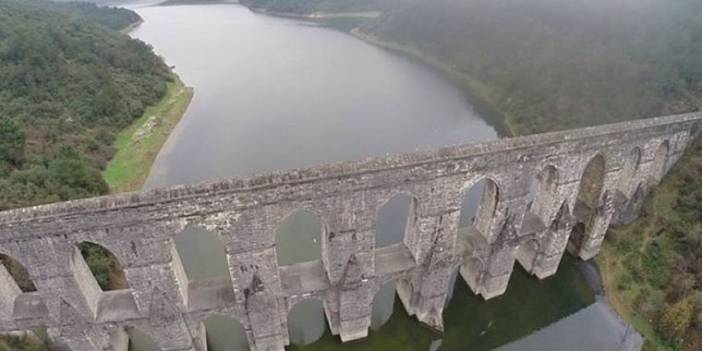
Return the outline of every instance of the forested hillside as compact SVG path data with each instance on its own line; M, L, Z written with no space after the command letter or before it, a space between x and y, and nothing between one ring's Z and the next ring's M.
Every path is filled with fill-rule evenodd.
M133 24L141 21L139 15L132 11L124 8L105 7L97 6L92 2L81 2L69 1L54 7L54 10L61 11L70 16L80 17L94 21L111 29L119 31Z
M513 132L521 134L596 124L694 110L698 105L697 98L702 90L702 2L694 0L566 0L435 0L399 2L383 17L365 24L362 30L384 40L407 45L439 59L465 75L484 84L482 94L509 117L507 121Z
M132 11L97 7L86 3L57 3L41 0L0 0L0 210L10 208L104 194L109 190L100 172L114 153L112 145L116 133L144 113L145 108L158 102L164 95L171 76L168 68L148 45L112 30L122 28L140 20Z
M360 33L405 46L411 50L439 60L471 80L473 93L487 100L506 115L508 125L513 133L524 134L560 129L695 110L699 104L702 78L702 2L694 0L667 1L663 0L426 0L244 0L249 7L303 14L319 11L345 11L378 10L384 12L381 17L359 21Z

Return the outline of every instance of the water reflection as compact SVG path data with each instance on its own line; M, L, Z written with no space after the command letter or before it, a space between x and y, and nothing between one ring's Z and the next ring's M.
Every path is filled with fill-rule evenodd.
M207 336L207 342L208 350L246 351L249 350L246 334L244 328L241 323L229 317L221 315L216 315L209 318L205 321L205 325Z
M384 284L377 293L373 301L371 319L371 329L375 331L380 329L390 318L394 310L394 301L396 294L396 281L391 281Z
M308 211L301 210L295 212L283 220L276 231L276 249L278 264L282 266L322 259L321 258L321 240L322 226L321 219L316 215Z
M402 243L404 238L411 211L414 210L413 205L416 201L412 199L412 197L407 194L402 193L394 196L383 205L378 211L376 226L376 233L375 240L376 248L380 248L400 243Z
M323 303L319 300L313 299L309 299L296 304L288 314L288 331L291 344L299 346L309 344L319 339L325 332L326 326L323 308ZM290 323L293 321L297 321L297 323Z
M515 269L508 290L503 296L487 301L473 294L461 278L456 279L453 294L443 313L445 328L444 334L439 334L425 327L413 317L408 316L398 297L394 301L394 310L389 320L379 329L371 331L368 338L350 343L341 344L338 338L331 335L328 330L320 340L310 345L290 347L288 351L360 351L379 350L427 351L433 348L438 351L484 351L491 350L510 341L516 340L544 327L593 303L594 296L585 279L578 269L576 260L569 256L565 256L557 275L541 281L532 277L519 267Z
M215 233L208 231L201 227L193 226L189 226L175 236L176 247L187 276L191 280L217 277L224 276L229 276L228 266L226 256L224 244Z

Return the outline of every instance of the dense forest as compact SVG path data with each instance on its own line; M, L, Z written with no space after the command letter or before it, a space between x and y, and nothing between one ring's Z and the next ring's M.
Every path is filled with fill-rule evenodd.
M166 86L171 77L169 69L148 45L115 31L141 20L134 12L122 9L103 8L87 3L56 3L40 0L0 0L0 210L4 209L105 194L109 190L100 173L114 152L112 145L116 133L144 113L145 108L158 102L166 92Z
M697 109L702 88L702 45L702 2L694 0L667 1L663 0L634 1L630 0L534 0L530 1L508 0L435 0L403 2L381 18L367 23L362 30L382 39L411 46L446 63L459 72L484 84L486 91L482 94L507 115L508 123L514 133L522 134L574 127L688 111Z

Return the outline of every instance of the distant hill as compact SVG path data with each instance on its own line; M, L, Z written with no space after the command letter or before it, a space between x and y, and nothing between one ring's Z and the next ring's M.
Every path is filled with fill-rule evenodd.
M396 6L381 19L367 23L364 30L386 40L407 44L436 57L489 86L490 98L502 110L511 115L514 129L521 133L539 132L557 128L568 128L697 109L697 98L702 92L702 46L700 40L702 33L702 2L691 0L668 1L662 0L529 0L435 0L430 1L408 1Z
M112 3L109 1L101 1L97 0L82 2L71 0L65 1L54 1L59 4L56 6L52 6L51 10L62 12L69 16L76 16L91 20L114 30L120 30L142 20L137 13L127 9L115 7L106 7L101 5Z
M385 10L389 9L391 4L405 1L399 0L240 0L241 3L252 8L264 9L274 12L302 14L308 14L312 12L333 12L356 11L372 11Z
M512 131L521 134L597 124L697 109L702 91L702 42L702 2L694 0L668 1L664 0L404 0L243 0L247 6L273 11L306 14L318 11L352 11L381 10L383 16L358 22L361 32L394 43L401 44L439 60L473 81L472 91L485 98L506 115Z

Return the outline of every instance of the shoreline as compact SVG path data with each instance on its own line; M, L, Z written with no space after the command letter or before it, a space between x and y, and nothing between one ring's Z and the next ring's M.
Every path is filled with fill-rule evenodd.
M327 19L371 19L380 17L383 13L379 11L362 11L340 12L333 12L317 11L305 14L289 12L270 11L264 8L252 8L242 4L244 6L254 13L278 17L298 19L316 20Z
M313 12L306 14L273 11L269 11L264 8L254 8L242 5L254 13L268 16L313 21L326 27L338 30L348 34L370 45L393 52L411 60L421 63L443 75L447 79L456 85L482 118L486 122L495 128L500 137L512 137L521 135L517 129L510 124L510 114L498 108L497 104L491 96L491 88L486 84L465 73L461 72L433 55L424 52L412 46L383 40L371 34L363 32L359 27L347 28L338 28L322 21L329 20L373 19L382 16L382 12L377 11L338 13ZM365 16L340 16L344 14L359 14L361 13L368 14L372 13L378 15L373 17Z
M128 35L133 31L139 27L144 21L140 17L140 20L131 24L120 30L118 32L123 34Z
M120 132L115 139L114 145L117 151L101 174L110 187L110 193L120 193L140 190L143 186L160 151L184 115L194 95L193 88L186 86L177 75L173 72L173 81L168 83L168 90L166 94L158 104L148 107L142 116Z
M110 193L118 193L136 191L142 189L161 150L187 111L194 95L193 87L188 87L171 68L172 81L168 83L167 92L157 104L147 107L144 114L118 133L113 144L116 151L102 172L102 177L108 183ZM139 21L131 24L118 32L128 35L145 21L140 17Z
M352 36L371 45L378 47L397 53L426 65L431 68L438 71L459 87L465 97L478 111L484 120L493 126L501 137L511 137L520 135L519 131L510 124L510 115L498 108L496 103L492 97L492 90L489 86L465 73L459 71L455 68L432 55L424 52L412 46L383 40L371 34L366 33L357 28L347 32Z

